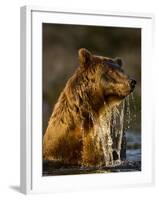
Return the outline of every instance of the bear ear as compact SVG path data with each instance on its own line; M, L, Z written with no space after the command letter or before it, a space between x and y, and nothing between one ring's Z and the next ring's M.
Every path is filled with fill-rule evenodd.
M92 60L92 55L87 49L83 48L81 48L80 50L79 48L79 52L78 50L80 65L87 67L88 66L89 66Z
M123 66L123 62L121 58L115 58L115 62L121 67Z

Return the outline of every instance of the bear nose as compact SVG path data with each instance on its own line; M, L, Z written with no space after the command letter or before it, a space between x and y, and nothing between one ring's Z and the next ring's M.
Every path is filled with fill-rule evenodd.
M134 88L136 84L136 81L132 79L130 81L131 88Z

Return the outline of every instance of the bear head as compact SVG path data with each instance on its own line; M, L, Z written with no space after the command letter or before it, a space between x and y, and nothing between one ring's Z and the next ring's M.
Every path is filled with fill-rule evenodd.
M134 90L136 83L136 81L130 78L129 77L129 76L125 74L123 69L122 66L122 61L119 57L114 59L106 57L94 55L89 51L86 49L82 48L79 50L79 54L80 68L82 69L88 80L88 87L92 89L89 90L93 93L94 92L94 98L98 98L96 97L96 93L98 97L111 106L111 105L118 104Z

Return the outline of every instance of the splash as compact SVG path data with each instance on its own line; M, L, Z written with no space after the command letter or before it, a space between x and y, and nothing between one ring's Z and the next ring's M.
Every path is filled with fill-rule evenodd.
M126 151L126 146L123 146L123 139L125 136L125 131L130 128L131 118L130 102L130 98L129 96L118 106L113 107L108 113L108 109L105 105L105 113L100 116L98 127L99 126L97 130L98 132L97 134L103 151L105 166L110 166L119 165L121 162L121 150L125 148ZM133 98L133 104L135 103Z
M125 150L126 152L126 144L123 144L123 138L125 138L125 134L126 130L130 128L130 124L132 119L131 113L131 109L129 109L133 106L133 109L135 109L135 102L134 97L131 93L131 96L129 96L123 100L121 104L112 108L108 108L108 107L105 102L103 111L99 117L95 116L95 114L91 112L89 114L89 119L92 121L93 125L93 130L91 133L91 138L93 142L90 144L94 146L92 148L94 152L92 152L100 157L102 152L102 159L98 161L95 165L102 166L113 166L118 165L120 164L123 157L121 151ZM83 133L83 137L85 137L84 130L85 129L82 129ZM131 106L130 107L131 102L134 105Z

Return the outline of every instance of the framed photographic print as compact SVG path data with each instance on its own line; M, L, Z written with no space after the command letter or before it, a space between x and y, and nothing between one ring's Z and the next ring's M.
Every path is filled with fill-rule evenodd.
M81 11L77 10L71 11L32 7L21 7L21 189L23 193L71 191L122 186L136 186L153 183L154 170L153 165L153 140L152 103L151 97L152 89L152 37L153 17L149 14L121 13L101 11Z

